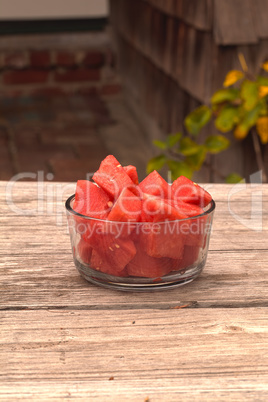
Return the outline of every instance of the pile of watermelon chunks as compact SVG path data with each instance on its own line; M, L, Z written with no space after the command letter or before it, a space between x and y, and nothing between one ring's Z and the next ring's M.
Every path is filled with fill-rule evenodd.
M170 185L155 171L149 174L143 181L139 182L136 168L132 165L122 166L114 156L109 155L101 163L99 168L94 174L92 180L81 180L77 182L75 197L72 209L79 214L74 214L76 229L80 239L75 251L75 256L95 270L108 274L123 277L131 277L160 278L172 271L186 269L198 259L200 249L206 245L206 234L204 228L207 217L203 210L212 200L211 195L201 187L182 175Z

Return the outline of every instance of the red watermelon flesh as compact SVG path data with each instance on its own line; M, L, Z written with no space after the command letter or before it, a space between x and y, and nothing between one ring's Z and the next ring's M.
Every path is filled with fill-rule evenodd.
M113 155L109 155L102 161L98 170L93 176L93 180L105 191L109 194L112 199L116 200L124 187L133 186L133 182L124 169L118 161Z
M131 179L134 184L137 185L139 184L138 176L136 167L132 165L127 165L129 166L123 166L123 168L127 174Z
M90 261L92 253L92 248L90 247L88 243L81 238L77 246L77 250L80 257L83 262L87 264L90 264Z
M157 258L151 257L139 248L137 248L137 252L135 256L129 263L126 268L128 275L133 276L152 278L159 278L169 273L171 270L170 260L167 258Z
M115 276L119 272L121 272L124 268L135 255L136 253L136 248L133 241L129 239L118 238L110 234L103 235L92 236L90 244L95 252L92 252L92 257L93 259L93 253L96 257L96 252L102 262L99 267L101 271L103 266L108 267ZM94 268L97 269L96 262L94 262Z
M188 217L192 219L187 219L179 223L181 233L184 238L184 243L190 246L201 246L203 243L203 239L205 231L205 224L207 219L206 215L201 216L204 212L202 208L196 205L192 204L188 204L184 202L177 200L166 200L167 203L171 203L180 213L184 213ZM196 219L193 217L198 216Z
M184 269L195 263L198 260L200 249L198 246L187 246L187 244L184 248L183 255L182 259L178 260L173 260L172 263L172 268L173 270L177 270Z
M183 254L184 242L184 236L181 235L179 231L179 226L178 222L166 221L167 222L151 223L145 223L142 225L139 243L142 249L150 256L159 258L162 257L166 257L176 259L181 259Z
M142 191L144 193L156 196L163 198L170 198L171 194L171 189L169 185L161 176L157 171L152 171L139 185L139 187Z
M173 206L179 212L187 217L192 217L200 215L204 213L204 210L200 207L197 205L184 202L178 199L169 199L165 200L165 202Z
M150 195L144 194L144 198L142 202L142 208L141 221L146 222L157 222L169 220L171 221L173 220L184 219L188 216L182 213L169 202L159 197L152 196Z
M110 261L107 258L100 254L95 250L93 250L92 253L90 264L91 268L96 269L94 270L98 271L111 275L113 275L121 277L126 277L127 273L126 268L122 269L122 270L117 268L117 267L111 265Z
M178 199L187 203L194 204L199 206L203 208L211 202L212 198L210 194L200 186L184 176L181 176L173 182L172 187L173 198Z
M140 220L141 208L141 201L140 197L136 196L129 188L124 188L120 194L113 207L108 215L107 219L111 221L127 222L130 221L135 222Z
M75 200L73 205L73 209L77 212L83 215L92 217L94 218L103 219L107 218L108 214L111 209L112 204L111 199L105 191L104 191L94 183L87 180L79 180L76 187Z
M195 246L202 247L206 233L206 225L208 217L207 215L203 215L205 216L197 217L198 218L191 217L191 218L184 221L180 222L180 231L182 235L184 238L184 243L189 246Z

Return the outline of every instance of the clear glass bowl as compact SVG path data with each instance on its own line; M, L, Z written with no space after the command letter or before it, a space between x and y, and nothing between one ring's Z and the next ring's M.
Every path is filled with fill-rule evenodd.
M213 200L206 208L203 214L189 218L173 221L167 221L155 223L151 222L116 222L91 218L80 214L72 209L75 195L71 195L66 202L66 209L74 263L80 274L89 282L103 286L120 290L141 291L167 289L186 284L194 280L204 268L207 256L215 204Z

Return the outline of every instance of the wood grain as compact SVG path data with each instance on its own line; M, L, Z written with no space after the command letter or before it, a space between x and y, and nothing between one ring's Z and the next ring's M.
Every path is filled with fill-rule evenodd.
M223 45L255 44L258 42L258 38L252 15L252 8L251 8L253 1L249 0L216 0L214 3L214 33L216 44Z
M74 266L64 211L64 200L75 190L75 183L46 183L41 191L35 183L16 183L13 188L13 206L6 203L6 182L0 182L0 206L2 213L0 217L0 292L0 400L59 400L70 398L77 400L126 401L160 401L195 400L266 401L268 396L268 292L268 185L258 186L204 185L212 194L217 203L208 258L205 269L199 278L186 286L164 292L128 293L110 290L91 285L80 277ZM256 205L256 220L261 214L263 226L262 231L251 230L230 213L230 209L243 219L250 219L252 202L259 200L260 193L262 202ZM42 191L45 198L42 207L38 213L38 201L42 200ZM31 209L33 213L25 216L24 212Z

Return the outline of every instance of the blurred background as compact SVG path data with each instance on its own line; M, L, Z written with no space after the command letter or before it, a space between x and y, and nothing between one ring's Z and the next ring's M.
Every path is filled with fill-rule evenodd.
M263 181L268 167L268 125L267 108L268 88L267 67L268 53L268 0L110 0L19 0L0 0L0 180L9 180L22 171L24 180L36 180L38 171L44 172L44 180L75 181L86 177L86 173L95 171L104 157L112 152L122 164L135 164L141 180L154 167L165 175L169 168L174 177L183 174L203 182L235 182L259 170L263 170Z

